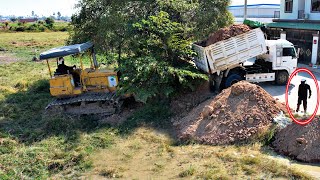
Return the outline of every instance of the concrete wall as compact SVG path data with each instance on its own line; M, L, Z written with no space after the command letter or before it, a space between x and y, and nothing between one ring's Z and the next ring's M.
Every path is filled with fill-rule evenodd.
M256 7L258 8L248 8L247 11L247 16L253 18L272 18L274 17L274 13L275 11L279 11L279 8L260 8ZM244 13L244 12L243 8L229 8L229 11L236 17L243 17Z

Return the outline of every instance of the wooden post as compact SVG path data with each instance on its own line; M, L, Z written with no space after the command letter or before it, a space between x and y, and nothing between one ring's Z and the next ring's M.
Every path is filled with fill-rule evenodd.
M80 77L81 81L83 90L86 91L86 89L87 91L86 86L84 82L84 79L83 74L85 70L84 67L81 54L79 55L80 57L81 70Z
M52 74L51 69L49 64L48 59L46 60L49 72L51 78L52 78Z

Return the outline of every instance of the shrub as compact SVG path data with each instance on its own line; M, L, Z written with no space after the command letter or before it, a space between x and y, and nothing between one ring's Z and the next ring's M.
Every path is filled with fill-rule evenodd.
M119 66L119 70L122 74L122 78L120 82L120 93L131 93L135 94L137 99L143 102L147 102L151 98L157 96L162 98L167 97L184 88L193 88L193 80L206 79L206 75L199 73L190 62L191 59L194 54L190 46L191 40L187 35L189 30L181 24L170 20L167 12L161 12L156 16L151 16L147 19L133 25L133 34L137 34L134 37L130 46L134 55L122 60Z
M23 26L18 26L15 30L15 31L19 32L23 32L27 29Z
M37 24L33 24L31 25L26 29L29 31L37 31L38 29L38 25Z
M48 27L48 29L52 29L54 24L54 19L50 18L46 18L45 23L46 23L46 27Z

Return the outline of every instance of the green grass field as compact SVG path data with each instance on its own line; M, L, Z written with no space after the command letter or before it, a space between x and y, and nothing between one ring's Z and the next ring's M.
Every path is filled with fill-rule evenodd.
M2 22L0 24L0 31L9 32L13 32L17 31L22 32L22 31L29 32L42 32L57 31L61 31L63 32L68 31L69 27L69 23L68 22L58 21L54 22L53 27L49 29L46 25L44 21L40 21L39 23L37 22L24 23L14 22L6 22L8 23Z
M312 178L294 169L269 158L260 143L244 146L208 146L195 144L183 145L175 141L168 131L170 124L167 120L170 116L165 108L156 106L145 108L137 112L126 122L119 126L113 126L102 124L89 116L79 118L67 116L46 114L44 108L53 98L49 95L48 73L46 63L31 61L32 57L40 52L63 44L68 37L68 33L62 32L52 32L48 33L0 33L0 48L4 48L8 51L1 52L0 58L7 57L5 64L0 60L0 179L40 179L51 178L55 179L76 178L87 178L92 179L101 178L146 179L163 178L167 177L177 179L237 179L241 178L250 179L312 179ZM154 124L158 128L151 128L148 124ZM10 63L10 59L16 60Z

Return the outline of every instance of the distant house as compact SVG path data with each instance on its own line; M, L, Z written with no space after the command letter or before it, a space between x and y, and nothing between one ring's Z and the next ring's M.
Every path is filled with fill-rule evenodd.
M17 20L22 23L26 23L35 22L39 19L36 18L25 18Z
M268 30L268 34L270 39L280 39L278 38L286 39L294 43L297 48L300 48L299 62L306 63L319 64L320 62L319 42L320 20L320 0L281 0L280 9L279 11L275 11L275 16L272 23L267 24Z
M272 0L267 1L268 3L265 3L266 1L258 0L247 0L248 3L247 8L247 17L248 19L262 22L272 22L272 20L274 16L274 12L280 10L280 0ZM228 10L232 13L235 18L236 23L237 22L243 22L244 10L244 0L231 0L231 4L228 8Z

